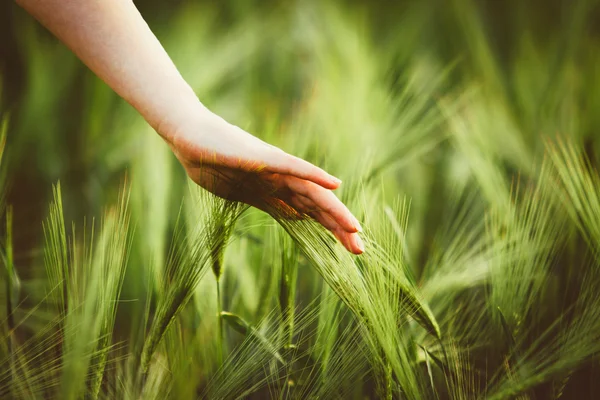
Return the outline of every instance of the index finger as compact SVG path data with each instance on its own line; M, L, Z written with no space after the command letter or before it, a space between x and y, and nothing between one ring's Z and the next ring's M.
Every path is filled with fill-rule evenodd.
M332 190L338 188L341 183L341 180L309 162L295 156L289 154L279 149L270 149L271 154L267 155L265 170L276 173L292 176L310 181L316 183L324 188Z

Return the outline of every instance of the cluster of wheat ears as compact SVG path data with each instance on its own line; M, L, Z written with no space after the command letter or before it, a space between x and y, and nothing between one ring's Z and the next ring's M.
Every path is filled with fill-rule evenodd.
M184 75L212 109L251 132L340 176L345 181L337 194L362 221L366 253L356 257L345 251L326 230L309 218L289 218L274 211L271 215L216 197L188 182L164 143L102 83L81 68L65 50L24 21L22 43L28 80L16 109L2 108L2 207L0 293L0 399L158 399L219 398L418 399L593 398L600 394L600 176L597 170L600 128L600 41L584 34L595 1L575 1L555 39L531 35L516 22L510 57L501 57L475 4L469 0L444 2L409 2L397 23L382 29L364 14L341 5L307 1L258 15L246 13L225 29L216 26L218 12L210 6L184 5L158 35ZM43 202L15 203L25 168L35 171ZM81 94L80 119L60 119L60 103L74 91ZM36 203L42 217L24 217ZM465 51L447 58L453 45Z

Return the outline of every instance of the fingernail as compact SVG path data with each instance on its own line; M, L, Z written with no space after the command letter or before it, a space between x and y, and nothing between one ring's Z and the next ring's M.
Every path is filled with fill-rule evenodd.
M363 253L365 249L364 246L364 244L361 238L357 235L355 241L356 245L360 252L361 253Z
M353 216L354 221L354 225L358 232L363 232L363 229L357 218Z
M332 175L331 179L334 184L339 185L343 182L338 178L333 176Z

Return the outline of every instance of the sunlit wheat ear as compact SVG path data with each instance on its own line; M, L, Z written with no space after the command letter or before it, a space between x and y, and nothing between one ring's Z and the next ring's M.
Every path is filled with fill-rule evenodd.
M408 219L410 208L410 202L407 198L402 199L398 198L392 205L383 207L383 211L377 216L379 221L386 221L373 231L375 249L372 260L368 254L365 267L371 263L380 267L368 268L367 271L376 271L382 268L382 274L389 274L388 281L396 281L400 291L398 294L401 310L407 313L432 335L437 338L441 337L440 329L434 315L420 293L417 289L411 268L408 264L408 259L407 255L408 249L406 234L408 230ZM384 279L378 275L377 279Z
M357 389L357 383L362 381L365 375L370 371L369 358L369 349L361 334L361 327L357 320L348 309L344 307L337 296L330 290L328 286L324 285L322 295L314 301L314 306L318 308L318 324L313 336L307 338L311 344L309 351L317 364L310 369L303 378L303 382L295 393L297 398L345 398Z
M279 292L279 303L281 314L281 321L285 321L284 328L284 337L288 337L288 346L293 345L294 327L294 318L296 289L298 274L298 260L299 252L297 247L286 232L281 229L278 231L280 240L281 266Z
M445 308L452 304L448 300L449 296L458 295L462 289L479 287L485 283L489 276L488 260L492 255L487 245L488 241L485 232L485 214L484 205L479 190L467 186L451 197L448 203L448 214L456 216L445 220L443 225L439 227L432 244L422 277L423 283L422 292L432 305L446 311L437 314L442 315L450 311Z
M223 330L221 314L222 308L221 278L224 271L224 259L225 251L231 237L237 221L242 214L248 207L246 204L236 201L226 200L239 198L244 195L238 194L244 191L245 181L216 172L212 177L213 182L208 185L212 187L226 186L226 192L222 193L223 198L215 196L202 189L191 190L196 194L196 202L201 203L199 207L205 207L209 204L210 214L219 216L218 220L208 221L211 225L211 229L209 233L210 239L210 260L214 277L216 282L217 310L216 314L218 329L217 337L218 341L218 351L220 362L222 362L224 350Z
M124 277L130 243L128 204L128 190L123 189L117 206L108 210L102 221L100 233L97 243L95 240L93 223L89 234L85 225L83 239L79 241L74 228L71 237L66 236L60 189L60 184L54 188L54 201L51 205L48 220L45 226L46 244L45 261L50 283L59 295L55 298L61 323L59 332L62 336L62 349L61 393L67 398L76 398L89 389L89 395L93 398L97 398L108 362L108 352L112 345L112 335L118 301Z
M170 396L172 381L172 376L171 371L168 371L166 357L160 356L159 360L155 363L151 363L147 373L144 385L139 398L147 399L162 400ZM117 394L121 392L121 390L117 390ZM132 399L137 397L132 396Z
M53 189L54 200L51 204L48 218L44 225L44 232L46 241L45 262L48 279L50 288L59 287L59 291L53 291L53 297L55 302L62 317L64 318L66 314L68 306L67 302L68 296L68 291L67 286L70 275L66 232L63 214L62 199L60 185L60 181Z
M565 217L549 182L552 176L549 166L544 164L539 174L538 182L533 187L527 186L523 189L517 184L514 190L513 201L503 212L493 209L488 220L488 234L492 257L490 261L490 305L499 309L501 313L493 313L498 316L502 315L514 336L523 336L521 330L530 324L526 323L526 319L536 317L528 314L528 310L532 311L543 307L543 299L541 295L558 254L563 250L561 240L567 226ZM503 322L497 320L498 326Z
M167 262L164 296L160 298L155 315L142 351L141 360L142 371L147 372L152 356L170 324L192 295L193 290L210 266L217 277L222 273L222 257L236 221L246 208L243 204L222 199L208 193L203 189L199 189L196 205L206 209L203 218L204 223L200 223L190 229L187 235L184 234L184 222L180 214L177 221L172 245Z
M101 222L101 230L99 241L95 246L93 262L93 268L98 270L93 279L103 279L104 283L99 292L99 314L98 341L96 347L96 352L91 361L94 367L90 372L92 376L89 383L91 396L98 398L108 360L108 355L112 342L112 336L116 315L130 250L132 235L129 228L130 221L129 206L129 191L127 185L122 190L117 206L108 211Z
M557 177L549 182L559 191L557 195L561 200L571 219L595 253L600 261L600 225L598 221L600 217L600 177L583 152L582 148L569 140L558 139L557 143L548 140L546 143L547 155Z
M585 361L600 351L600 326L598 322L600 317L600 302L597 295L600 281L597 271L593 271L585 276L580 295L576 303L571 316L562 315L540 334L538 338L519 354L519 358L510 364L506 363L503 367L490 381L490 386L487 391L487 398L496 399L512 398L527 392L538 385L551 380L557 379L564 384L564 380ZM594 263L589 265L590 272L598 265Z
M180 216L177 221L169 256L167 260L165 284L163 296L159 299L141 354L141 366L143 374L147 372L154 353L169 326L190 297L193 289L197 283L206 272L210 258L210 231L208 226L197 227L186 237L184 233Z
M264 320L252 327L245 321L230 313L224 313L223 317L227 319L224 328L233 330L245 337L243 343L233 350L210 381L202 398L226 398L239 397L250 394L265 386L267 382L263 373L269 371L276 370L278 374L283 372L285 365L279 353L272 350L283 348L285 341L279 332L279 326L268 323L273 314L266 316Z
M600 304L597 294L600 282L597 266L598 262L598 218L600 207L598 192L600 177L583 154L583 148L572 142L558 139L557 143L548 142L546 164L548 175L544 180L540 179L540 184L545 184L561 207L559 208L577 229L585 241L589 252L578 265L571 267L582 269L578 278L566 284L575 285L576 297L573 304L566 304L553 322L531 343L510 359L513 362L497 373L498 379L492 379L493 384L488 390L488 398L499 399L521 395L544 382L552 380L563 386L576 367L599 351L600 336L599 316ZM555 212L549 217L553 222L563 217Z
M439 337L439 329L431 313L425 305L421 303L415 289L406 278L401 264L389 265L389 258L376 241L368 240L369 251L356 259L338 245L333 237L314 221L303 219L290 219L285 209L273 207L271 213L294 240L325 281L355 314L364 328L367 343L371 346L374 355L384 354L383 358L376 357L373 361L377 366L383 362L385 369L389 366L408 391L416 394L421 388L421 383L412 369L408 367L411 363L405 352L406 339L399 333L398 329L406 317L412 315L432 333ZM367 231L362 237L370 237Z
M240 346L234 349L217 372L211 379L206 389L202 395L203 398L239 398L250 395L269 386L272 392L281 394L288 393L287 388L290 379L295 380L294 376L290 376L288 367L307 354L298 348L305 348L308 342L313 336L314 323L317 317L316 308L310 304L306 309L296 313L294 317L297 345L292 350L288 346L288 337L281 334L281 327L289 324L288 320L280 321L277 310L273 310L256 324L251 324L232 313L226 312L222 314L227 320L225 328L230 329L246 337ZM288 352L286 360L283 357L283 352L286 348Z
M15 347L13 353L0 358L0 365L9 367L1 370L0 375L0 398L15 398L38 397L42 396L46 393L52 393L60 385L60 374L63 364L60 354L62 337L63 333L56 328L61 321L58 319L49 323L43 327L31 337L26 340L20 342L18 347Z
M455 342L451 342L446 346L448 350L446 353L449 366L446 383L453 399L468 400L484 397L484 393L479 385L478 380L477 371L473 369L469 352L462 349Z

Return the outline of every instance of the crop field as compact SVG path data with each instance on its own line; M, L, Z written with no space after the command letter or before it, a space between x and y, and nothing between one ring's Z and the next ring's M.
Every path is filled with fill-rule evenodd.
M358 257L349 253L320 225L303 214L268 213L214 196L190 181L169 148L135 111L81 64L73 54L13 3L0 6L3 55L0 86L0 399L600 399L600 3L594 0L552 1L491 0L363 1L239 1L227 2L153 1L138 7L202 102L215 113L266 141L322 167L344 181L336 193L361 222L366 252Z

